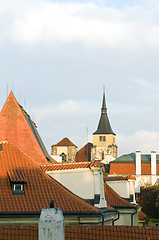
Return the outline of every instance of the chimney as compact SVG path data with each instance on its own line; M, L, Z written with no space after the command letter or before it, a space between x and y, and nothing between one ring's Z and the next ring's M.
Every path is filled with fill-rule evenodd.
M151 175L156 175L156 151L151 151Z
M141 151L136 151L136 163L135 161L136 165L136 175L141 175Z

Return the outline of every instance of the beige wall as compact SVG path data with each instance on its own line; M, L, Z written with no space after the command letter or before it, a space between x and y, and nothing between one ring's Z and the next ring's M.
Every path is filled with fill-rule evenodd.
M60 155L59 156L63 153L67 154L66 155L66 160L67 162L71 162L75 160L75 158L77 151L77 147L75 146L60 146L52 145L51 148L51 153L53 158L55 154L56 155Z
M93 144L92 155L92 159L96 159L103 160L105 159L106 162L107 156L107 155L111 155L113 158L117 158L117 151L116 140L116 136L112 134L94 134L93 137ZM105 141L100 141L100 137L105 137ZM103 156L104 153L104 158Z
M93 145L95 145L101 147L106 147L113 144L116 144L116 136L112 134L101 134L97 135L99 134L94 134L93 137ZM106 141L99 141L99 137L101 136L105 136L106 137Z

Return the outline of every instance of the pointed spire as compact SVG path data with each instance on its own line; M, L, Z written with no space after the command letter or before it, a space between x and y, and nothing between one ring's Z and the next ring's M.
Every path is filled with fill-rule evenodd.
M105 86L103 86L103 99L101 111L101 115L97 130L92 134L111 134L115 135L116 134L112 131L110 123L108 118L106 105L105 96Z
M103 114L104 113L107 111L105 97L105 86L103 86L103 102L101 110Z

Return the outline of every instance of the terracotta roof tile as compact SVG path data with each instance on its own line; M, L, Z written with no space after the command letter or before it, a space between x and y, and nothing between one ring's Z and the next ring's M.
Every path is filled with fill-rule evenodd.
M119 174L130 175L135 175L136 173L135 163L115 163L111 162L110 165L109 175L110 174L117 174L121 175ZM142 163L141 166L141 174L144 175L151 175L151 163ZM157 173L159 176L159 163L156 164Z
M117 174L121 175L119 174L130 175L135 175L136 172L135 165L134 163L115 163L111 162L110 165L109 175L110 174Z
M57 143L57 144L51 146L73 146L77 147L74 143L67 138L64 138Z
M65 240L119 240L147 240L149 239L154 240L158 240L159 232L159 228L153 227L148 227L126 226L65 226ZM28 226L21 226L23 227L17 226L0 226L0 239L7 240L11 239L12 240L38 240L38 227Z
M131 175L127 176L113 176L105 178L104 177L104 181L122 181L132 179L132 180L136 180L136 177Z
M118 195L105 181L104 183L104 187L105 197L107 201L108 205L110 205L112 207L133 207L133 205L128 202Z
M90 162L91 160L91 148L93 144L92 143L88 143L84 146L77 152L76 157L76 162Z
M148 218L146 214L140 210L138 213L138 216L139 220L144 220Z
M111 240L129 240L149 239L158 240L159 232L159 228L151 227L147 227L117 226L66 226L65 229L65 240L106 240L104 239Z
M83 200L73 194L54 179L50 177L41 170L37 163L21 151L11 144L6 141L2 142L3 152L0 152L0 164L1 168L0 175L0 185L4 187L0 189L0 213L11 212L40 212L42 208L46 208L49 207L50 200L55 200L55 207L61 208L65 212L99 212L99 209L87 203ZM7 172L16 172L17 170L20 171L25 178L26 183L24 185L25 195L21 196L13 196L11 187L10 183L10 179ZM20 178L17 179L14 174L12 179L22 180Z
M12 143L18 148L20 149L33 159L39 163L47 164L50 159L49 155L43 143L37 130L36 126L33 122L30 117L25 111L18 103L12 91L10 93L0 113L0 140L3 141L7 140Z
M64 170L74 169L83 168L98 167L102 167L105 165L97 160L95 160L91 162L81 162L67 163L63 163L51 164L51 163L47 165L41 165L42 170L45 171L49 171Z

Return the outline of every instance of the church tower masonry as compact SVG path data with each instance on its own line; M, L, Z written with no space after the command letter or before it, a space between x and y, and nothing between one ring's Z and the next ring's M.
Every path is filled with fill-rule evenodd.
M93 159L106 160L103 162L107 163L113 159L117 158L117 150L116 139L116 135L112 130L108 117L106 105L105 96L105 89L103 89L103 101L101 111L101 115L97 130L93 133L93 140L92 157L92 161Z

